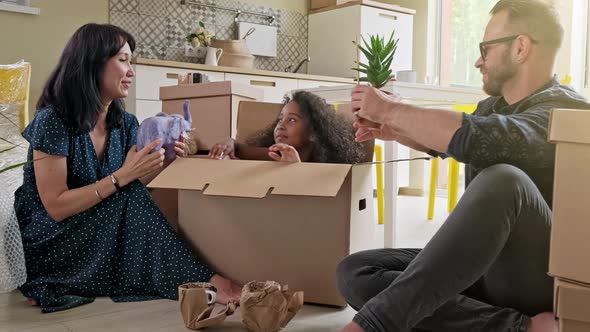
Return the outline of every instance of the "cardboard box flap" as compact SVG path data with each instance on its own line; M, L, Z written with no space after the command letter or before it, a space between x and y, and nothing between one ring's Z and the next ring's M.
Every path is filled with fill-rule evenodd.
M590 285L584 286L566 281L562 279L555 279L555 284L554 309L556 316L562 319L567 319L579 321L590 322L590 306L587 305L590 303Z
M553 142L564 142L590 144L590 131L587 129L590 128L590 110L568 109L554 109L551 114L549 140Z
M245 143L251 136L275 122L282 109L283 105L282 103L274 103L251 101L241 101L239 105L239 109L237 123L237 128L236 141L239 143Z
M204 194L209 195L260 198L265 197L269 192L274 195L298 195L328 197L335 197L351 169L351 165L343 164L297 163L289 163L270 161L218 160L191 158L181 158L172 163L147 186L153 188L172 188L188 190L204 190Z
M223 81L219 82L215 82L192 84L185 84L160 87L160 99L163 100L186 99L206 97L230 95L237 95L255 99L263 99L263 90L248 85L230 81Z

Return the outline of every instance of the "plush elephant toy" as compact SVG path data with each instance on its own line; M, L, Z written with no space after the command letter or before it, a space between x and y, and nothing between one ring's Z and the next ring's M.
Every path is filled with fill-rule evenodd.
M171 115L161 112L152 117L146 118L139 127L137 139L137 149L140 150L151 142L157 139L161 139L161 144L156 147L152 152L157 151L163 147L165 150L165 158L171 160L176 158L174 147L176 141L180 139L180 136L186 136L187 132L191 131L192 120L189 108L190 101L186 100L183 105L183 109L184 117L176 114Z

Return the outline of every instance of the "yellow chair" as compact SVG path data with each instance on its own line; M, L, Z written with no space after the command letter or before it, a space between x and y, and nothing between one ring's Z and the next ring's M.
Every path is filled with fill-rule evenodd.
M570 74L566 74L562 80L560 80L560 84L565 85L570 85L572 80L572 76Z
M384 224L384 191L383 164L379 163L376 166L377 195L378 213L378 224ZM375 144L374 147L375 161L379 162L383 161L383 148L381 145Z
M383 164L376 164L376 178L378 213L378 224L384 224L384 191ZM379 162L383 160L383 147L379 145L375 144L374 149L375 161ZM331 104L336 112L339 108L340 104L334 103L336 104Z
M29 121L29 114L28 110L30 83L31 77L31 64L24 62L20 62L12 65L0 65L0 104L5 104L18 107L19 121L19 127L20 131L23 131Z
M460 164L452 158L448 158L448 202L447 209L450 214L456 205L458 199ZM431 171L430 186L428 208L427 216L428 220L432 220L434 216L435 199L436 189L436 184L438 176L438 168L439 162L438 158L432 158ZM457 104L453 106L453 110L469 114L473 113L478 105L475 104Z

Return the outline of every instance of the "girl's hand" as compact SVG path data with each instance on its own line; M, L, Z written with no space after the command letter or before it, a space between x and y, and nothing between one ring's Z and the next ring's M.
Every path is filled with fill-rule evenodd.
M177 141L175 141L175 144L174 149L177 157L179 157L183 158L188 156L189 147L188 146L185 142L185 138L181 135Z
M287 162L301 162L299 154L297 150L293 146L286 144L282 143L278 143L269 147L269 152L268 154L273 160Z
M212 159L218 159L220 160L227 156L235 160L235 141L230 138L222 142L216 143L210 150L208 156Z

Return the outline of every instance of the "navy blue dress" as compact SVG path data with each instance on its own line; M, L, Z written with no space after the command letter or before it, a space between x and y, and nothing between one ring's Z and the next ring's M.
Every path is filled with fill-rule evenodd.
M43 312L60 311L93 301L95 296L111 296L114 301L134 301L158 298L177 299L177 285L192 281L208 281L214 274L210 267L195 256L187 245L178 238L152 199L147 189L139 181L135 181L88 210L57 223L50 217L41 202L36 184L33 163L24 166L24 182L15 195L15 205L24 247L28 279L21 289L23 294L38 301ZM29 143L28 160L32 159L33 149L49 154L67 157L67 186L72 189L89 185L111 174L122 166L128 151L136 142L138 123L136 117L125 112L123 127L110 130L103 159L100 163L89 135L85 133L77 133L67 128L57 112L49 108L40 111L22 134Z

